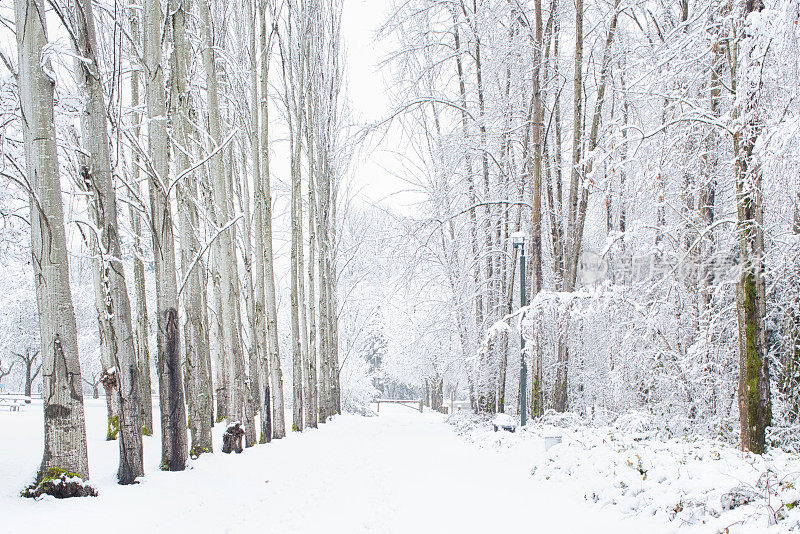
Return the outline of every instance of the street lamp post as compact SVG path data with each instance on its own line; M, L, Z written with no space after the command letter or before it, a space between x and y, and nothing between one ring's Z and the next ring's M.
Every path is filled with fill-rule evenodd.
M520 426L524 427L526 425L527 413L527 367L525 357L525 338L521 330L521 359L520 382ZM525 235L521 232L517 232L511 235L514 249L521 248L520 265L520 303L521 307L527 306L525 288L526 280Z

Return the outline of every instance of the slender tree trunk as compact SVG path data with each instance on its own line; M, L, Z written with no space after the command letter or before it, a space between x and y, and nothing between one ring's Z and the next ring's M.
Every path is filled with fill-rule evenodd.
M32 260L37 298L43 368L44 448L43 460L37 475L37 483L52 475L52 469L61 469L78 475L86 481L89 477L80 364L78 354L77 330L69 283L69 271L54 121L54 81L44 71L52 71L49 57L41 55L47 40L44 4L39 0L14 0L18 55L18 79L24 137L27 178L31 188L29 192Z
M481 284L480 255L477 231L477 206L478 200L473 175L471 151L468 146L464 152L466 176L468 191L470 235L470 240L472 251L473 279L474 309L475 309L472 346L476 347L477 341L476 337L484 321L483 300L480 290ZM452 7L453 35L455 52L456 70L459 83L459 91L461 111L461 123L462 135L465 143L469 143L468 108L465 78L462 59L462 51L457 8ZM470 396L471 404L475 407L475 401L472 384L475 378L470 374L471 391Z
M765 450L765 432L771 421L770 375L765 342L763 291L764 278L762 222L762 170L755 151L757 140L763 129L763 121L759 107L761 88L761 65L764 53L756 36L750 34L751 28L745 27L741 40L737 45L740 64L734 65L739 75L734 89L740 96L737 100L739 106L734 112L744 125L734 136L739 249L740 257L740 277L737 289L740 376L738 395L741 429L741 448L761 455ZM763 10L762 0L746 0L743 16L745 21L748 14Z
M235 386L233 390L234 394L240 396L242 420L245 432L245 447L249 448L255 445L257 440L257 434L254 421L255 411L251 399L245 366L243 350L242 325L241 299L237 296L241 295L241 286L238 274L238 261L236 255L235 243L237 243L235 224L231 230L231 238L233 247L232 254L232 261L230 278L233 282L233 292L237 297L234 302L234 308L237 342L240 348L240 357L233 360L232 379ZM231 194L239 189L237 182L239 177L233 156L233 142L226 147L227 161L227 191ZM233 198L229 196L229 213L234 213Z
M236 191L243 217L242 228L242 253L245 268L244 289L245 306L250 342L248 349L248 376L249 390L248 401L251 406L251 411L258 412L260 404L260 392L261 388L259 375L260 363L262 356L259 351L259 346L256 332L255 301L255 292L253 276L253 255L251 249L252 244L251 227L253 220L251 216L249 187L246 172L247 166L246 147L242 145L242 166L240 178L236 183Z
M474 60L479 113L478 122L483 192L483 201L485 205L483 226L484 240L485 285L483 289L486 293L485 325L479 325L479 331L488 329L489 325L496 319L497 293L494 263L493 241L491 228L493 215L489 167L484 89L483 84L483 69L481 56L482 46L477 18L477 0L473 0L472 13L469 21L475 42ZM497 410L496 387L497 378L494 363L494 354L496 350L497 343L490 340L487 344L480 372L481 376L481 391L479 399L479 409L493 414Z
M337 270L336 265L336 256L337 200L337 191L335 179L335 175L331 172L328 182L328 188L330 192L329 211L329 254L326 262L327 274L327 290L329 321L329 347L330 353L329 368L331 375L330 389L331 393L331 409L333 414L341 414L341 399L340 368L338 358L338 324L339 310L336 291Z
M106 311L104 284L103 256L100 243L100 236L91 229L87 232L80 229L91 255L92 273L92 281L95 299L95 307L98 323L98 336L101 370L101 381L107 401L107 426L106 441L117 440L118 433L119 417L118 386L115 376L115 367L112 354L112 346L113 330ZM97 202L91 200L87 207L93 225L99 229L99 218ZM79 187L86 195L93 195L90 182L84 182L84 178L78 175L77 179ZM79 158L83 169L89 169L88 157L82 154Z
M317 141L318 130L317 113L319 113L317 96L319 85L310 60L310 54L306 52L304 59L313 90L306 97L306 121L305 125L308 169L308 227L309 235L308 288L308 346L306 351L305 372L306 381L305 396L305 426L316 428L318 416L317 397L317 375L316 371L317 361L315 274L316 248L316 227L317 223L316 200L316 175L319 170L316 159L315 145ZM316 40L317 34L315 30L311 35L309 47L315 50L318 45ZM315 24L314 29L320 30Z
M237 288L238 281L234 247L235 226L231 226L216 238L214 248L214 279L218 280L222 315L217 318L221 323L222 337L220 341L221 349L230 360L233 375L229 384L227 414L228 424L244 420L245 386L244 363L237 312L237 306L239 295ZM218 100L217 66L213 51L213 39L208 1L204 0L198 3L200 23L202 27L203 50L202 54L206 77L208 116L208 125L211 144L210 171L216 227L221 228L230 222L228 203L230 199L226 180L222 141L222 128Z
M171 77L170 120L172 127L172 136L176 143L173 151L176 177L188 173L177 186L178 193L181 264L186 285L183 289L183 304L186 315L184 330L188 395L189 425L192 437L190 452L192 458L213 450L212 437L212 399L208 392L207 384L209 355L210 347L203 295L206 285L202 262L195 260L202 250L196 234L199 222L196 204L196 181L194 173L189 171L190 154L187 117L192 107L186 83L189 52L186 33L187 14L191 12L190 0L170 0L170 21L172 32Z
M216 270L212 268L212 288L214 303L214 311L212 325L214 334L213 338L216 346L215 355L215 374L216 418L216 422L221 422L227 417L229 404L228 381L229 358L225 346L222 324L223 308L220 286L220 281ZM216 245L212 249L212 267L217 261ZM207 204L210 214L214 211L209 200Z
M299 208L300 200L300 140L295 131L291 131L290 136L292 190L291 195L291 215L292 237L291 260L291 292L290 296L293 375L293 420L292 431L300 431L303 427L303 392L302 359L304 341L301 336L301 309L299 299L300 286L299 249L302 245L300 234L301 217ZM296 126L298 132L300 124ZM290 109L288 113L294 113ZM292 65L287 66L291 69Z
M167 112L165 98L162 62L162 35L163 17L159 0L144 0L144 58L148 127L148 146L152 167L149 183L153 247L156 273L157 319L157 361L162 433L162 459L161 466L162 470L177 471L185 469L187 457L187 426L181 370L181 360L175 251L172 217L167 188L169 178L168 155L168 141L166 125Z
M96 218L95 223L100 232L99 248L103 279L104 314L109 328L107 341L114 369L116 373L120 456L118 479L120 484L131 484L144 473L143 463L139 397L136 358L130 304L123 269L117 219L116 193L111 173L105 103L97 58L95 52L98 48L94 25L93 8L90 0L74 0L73 13L76 28L78 52L83 59L75 62L76 74L84 96L84 112L82 116L82 142L87 164L80 169L81 179L92 196Z
M259 32L266 33L265 21L260 10L260 0L247 1L248 11L247 20L253 21L250 27L251 87L251 108L250 141L254 196L254 212L253 216L254 232L253 240L254 246L253 266L255 271L255 278L253 288L253 349L256 355L256 368L251 364L251 373L256 373L259 378L259 392L254 392L255 400L260 403L260 443L270 442L272 438L271 419L271 406L269 389L269 365L267 353L267 343L265 315L264 267L263 227L264 195L261 177L261 167L259 129L259 114L260 110L259 93L259 61L265 61L266 50L259 48Z
M142 411L142 435L153 435L153 416L149 340L149 323L147 310L141 216L139 206L144 207L139 181L140 175L140 160L138 149L132 152L132 188L130 210L130 216L134 237L134 285L136 297L136 319L135 338L136 344L140 403ZM132 67L130 82L132 117L132 136L138 141L140 137L140 124L141 120L139 86L139 70L137 65ZM140 40L139 31L139 15L137 10L131 9L129 16L133 41L138 44Z
M254 324L256 349L259 360L261 376L259 398L261 402L261 415L260 424L261 428L260 443L266 443L272 440L269 361L268 357L265 295L264 280L265 276L264 233L263 219L265 208L265 199L261 173L259 114L260 110L259 91L259 62L269 61L266 49L266 24L261 1L254 0L255 8L249 3L251 14L258 13L251 30L251 99L251 137L252 169L254 188L254 237L255 297ZM260 35L257 40L257 31Z
M261 66L261 91L260 108L261 129L260 134L262 168L261 177L263 202L262 221L264 227L262 237L264 263L265 303L268 343L267 347L269 358L270 386L272 398L272 438L279 439L285 436L285 424L282 371L280 365L275 282L272 231L272 205L270 180L268 90L270 48L268 44L266 19L267 15L266 2L261 3L262 31L260 37L263 56ZM270 33L270 46L272 33Z
M573 272L573 256L578 255L580 245L577 241L578 204L579 196L583 194L579 187L581 179L581 172L583 121L582 107L583 103L583 80L582 76L583 58L583 0L576 0L576 16L573 97L573 133L572 164L565 236L565 266L564 291L570 292L574 290L577 273ZM554 408L558 411L566 411L568 407L567 386L568 351L565 340L560 339L558 353L554 394Z
M329 366L330 356L330 321L327 278L328 274L327 267L328 248L327 229L329 210L329 194L328 190L329 178L326 166L320 168L318 184L318 207L317 234L319 254L318 267L319 276L320 354L319 391L318 404L319 422L325 423L331 413L331 395L330 391L331 385Z
M573 154L566 236L566 278L564 282L564 291L570 292L575 291L583 233L588 204L588 188L583 185L586 176L592 175L592 159L582 163L582 140L583 128L582 105L583 20L583 0L576 0L576 35L574 93ZM605 42L600 74L600 82L594 107L588 145L590 155L595 151L604 101L605 90L610 71L612 46L618 19L620 0L615 0L611 23ZM568 407L568 380L567 375L569 355L565 337L559 343L559 348L554 396L554 406L557 411L566 411Z
M309 170L309 194L308 198L309 208L308 226L309 230L309 247L308 280L309 285L308 298L309 308L308 312L309 332L308 357L306 375L307 379L306 412L306 420L307 426L316 428L318 417L317 394L318 390L317 379L317 335L315 283L316 241L316 188L315 173ZM313 147L313 139L309 139L309 146ZM308 161L313 162L313 153Z

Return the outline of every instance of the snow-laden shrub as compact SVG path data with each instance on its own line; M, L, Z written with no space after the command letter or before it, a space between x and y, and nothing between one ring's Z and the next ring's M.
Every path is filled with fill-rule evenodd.
M574 292L540 292L517 321L527 341L527 357L533 370L535 354L541 354L545 409L552 408L552 391L556 378L559 350L568 353L568 410L586 422L595 425L617 424L630 431L645 432L657 425L667 437L698 433L731 441L736 439L736 420L738 412L734 399L738 368L735 363L735 314L727 301L720 299L722 311L709 318L709 323L701 329L680 313L668 299L654 298L646 301L642 292L613 285L603 285ZM552 425L576 424L576 421L560 421L556 416L548 414L545 420ZM650 297L658 296L661 290L656 286L650 290ZM634 412L617 421L617 416ZM709 335L695 335L699 331Z
M370 372L369 363L362 358L357 357L347 360L342 368L340 376L342 397L342 410L345 412L367 415L372 411L369 408L369 403L377 396L378 392L373 383L373 378Z
M621 414L614 422L613 427L625 433L645 433L653 431L656 427L652 415L636 410Z
M553 410L547 410L541 418L541 424L561 428L568 428L585 425L585 421L578 415L572 412L559 413Z

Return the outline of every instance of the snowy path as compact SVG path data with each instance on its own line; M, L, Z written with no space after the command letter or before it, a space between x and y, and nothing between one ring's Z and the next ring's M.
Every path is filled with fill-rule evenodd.
M90 404L88 409L91 475L101 494L100 498L35 502L14 496L39 461L41 436L35 444L5 439L0 444L0 532L41 531L42 527L58 524L59 531L176 532L375 533L581 532L658 533L659 527L642 519L624 519L615 511L585 504L583 496L560 493L557 486L537 484L528 473L531 462L512 451L481 449L457 436L438 414L423 414L398 406L382 408L380 417L367 418L345 415L319 429L251 449L240 455L206 454L185 473L164 473L157 470L160 452L157 438L146 439L146 479L134 488L114 485L117 444L102 441L103 406ZM7 437L16 429L41 435L41 413L33 405L23 414L0 414L0 434Z

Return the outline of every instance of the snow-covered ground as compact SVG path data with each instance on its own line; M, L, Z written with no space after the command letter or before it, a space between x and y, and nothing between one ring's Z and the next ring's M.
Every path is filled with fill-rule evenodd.
M586 501L578 483L549 483L530 475L530 469L545 457L543 447L485 447L464 439L438 414L417 412L402 406L382 406L379 417L342 416L317 430L291 435L286 439L248 449L242 455L206 454L183 473L159 472L160 444L158 437L145 438L146 476L136 487L116 485L117 442L105 442L104 401L86 401L91 477L101 496L94 498L34 501L17 495L33 474L40 460L42 442L42 406L33 404L20 413L0 413L0 532L19 533L56 529L60 532L173 532L376 533L581 532L654 533L674 531L674 526L651 516L633 517L614 507L602 507ZM215 450L220 451L222 424L215 429Z
M621 416L612 424L597 426L588 425L572 414L548 414L542 422L531 423L515 433L493 432L491 421L468 412L459 412L448 420L465 441L502 456L528 458L524 468L532 482L542 491L572 491L574 496L591 504L591 510L614 510L628 517L635 517L650 524L649 532L773 534L800 531L800 459L795 455L774 449L764 456L745 454L728 444L708 439L668 439L661 434L647 415L633 413ZM547 437L561 438L559 443L546 448Z

